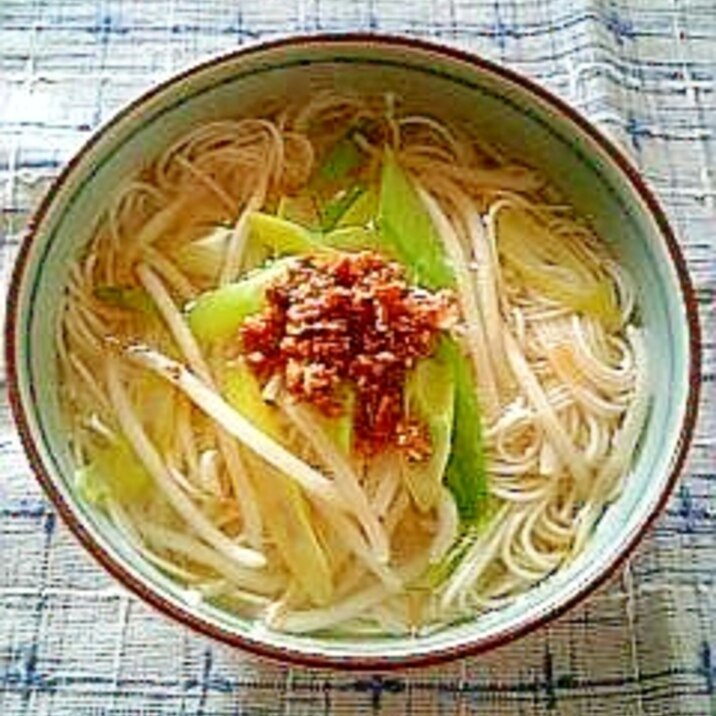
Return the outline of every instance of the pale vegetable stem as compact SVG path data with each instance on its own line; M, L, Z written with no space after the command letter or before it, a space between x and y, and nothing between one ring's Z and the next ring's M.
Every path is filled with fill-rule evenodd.
M259 210L263 202L263 190L255 194L249 199L234 226L227 246L226 255L219 279L219 284L223 285L237 279L242 263L249 232L249 217L253 211Z
M244 567L253 568L263 567L267 561L261 553L238 545L217 529L176 484L158 452L146 434L133 409L122 383L118 366L114 358L109 358L107 365L107 381L110 398L122 431L147 471L154 480L158 488L191 529L205 541L231 560Z
M127 356L136 363L151 370L180 389L203 411L216 422L250 449L299 484L309 494L342 509L347 509L346 503L331 481L257 428L207 385L179 363L156 351L145 347L134 347L127 350Z
M376 584L358 592L328 607L303 611L289 612L282 616L279 622L276 626L287 632L302 633L338 626L343 623L364 613L396 593L384 584ZM408 582L415 578L426 568L426 555L422 554L396 570L402 582Z
M334 475L337 487L347 502L353 509L355 515L365 532L379 561L387 563L389 559L389 548L388 539L382 526L346 457L333 445L319 425L311 418L304 408L282 397L278 401L279 406L314 448L328 470Z
M176 308L172 299L159 278L146 265L140 265L137 269L138 277L153 300L185 358L194 371L210 386L214 388L213 378L199 347L185 320ZM222 452L235 497L241 509L247 538L250 544L256 548L260 548L262 541L263 525L254 490L237 448L226 434L219 430L217 436L219 447Z

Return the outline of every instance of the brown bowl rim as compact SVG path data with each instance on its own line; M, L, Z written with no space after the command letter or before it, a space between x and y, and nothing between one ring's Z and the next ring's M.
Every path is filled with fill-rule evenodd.
M569 610L602 585L626 560L665 506L683 466L694 431L698 410L701 368L701 340L696 297L679 244L657 199L638 171L622 151L577 110L532 79L471 52L436 42L408 36L366 32L295 35L248 45L201 61L155 85L124 106L105 123L96 129L53 181L28 222L12 273L7 300L5 355L10 406L24 448L36 477L64 521L89 553L115 578L143 600L167 616L213 639L278 662L315 668L333 668L352 671L392 671L421 666L432 666L456 659L484 653L513 641L549 623ZM599 146L624 174L649 210L659 229L677 274L688 321L690 361L689 368L689 389L684 417L669 476L658 501L639 527L614 555L603 571L588 581L568 599L527 622L491 637L474 642L469 641L414 656L388 657L344 657L294 651L252 640L207 622L168 600L130 573L121 562L99 545L76 517L71 506L62 496L45 466L32 437L21 398L15 357L19 291L31 247L38 228L60 188L87 152L111 129L137 108L175 84L217 65L279 48L323 44L353 45L358 44L418 50L465 64L517 85L544 102L574 124L576 128Z

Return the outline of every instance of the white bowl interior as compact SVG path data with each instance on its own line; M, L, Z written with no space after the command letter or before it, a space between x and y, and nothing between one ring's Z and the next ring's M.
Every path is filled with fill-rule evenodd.
M225 59L161 90L114 122L81 157L55 195L38 226L19 290L16 365L22 404L43 463L76 516L103 549L141 581L176 606L226 631L284 650L346 659L376 656L397 660L451 648L464 642L479 643L512 632L550 612L582 590L611 564L620 548L638 531L664 491L678 445L688 392L689 342L687 319L678 279L657 225L638 193L602 148L544 100L488 70L420 49L329 42L321 44L279 46L253 55ZM72 466L58 405L54 345L60 299L70 262L90 236L100 212L118 183L152 160L173 138L207 120L261 113L285 100L326 87L372 92L393 91L415 110L472 123L476 131L509 147L514 157L540 169L591 222L599 234L612 245L636 278L647 336L652 385L656 385L648 425L623 494L607 511L583 554L567 567L504 608L417 640L391 637L371 639L301 637L276 634L210 605L190 606L183 589L136 556L101 515L76 499L71 482Z

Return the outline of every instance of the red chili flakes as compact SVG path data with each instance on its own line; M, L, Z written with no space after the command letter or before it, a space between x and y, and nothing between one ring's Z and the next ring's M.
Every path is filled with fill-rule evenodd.
M438 333L455 325L459 316L452 291L430 292L408 284L403 267L371 251L352 254L319 255L301 259L267 290L267 305L263 312L247 319L240 330L242 349L249 364L260 378L266 379L277 373L281 375L290 394L299 400L311 403L328 415L339 414L338 388L347 383L356 390L356 431L360 449L371 454L391 444L404 449L412 459L421 459L429 453L429 439L422 428L407 420L403 414L403 388L407 372L418 359L432 353Z

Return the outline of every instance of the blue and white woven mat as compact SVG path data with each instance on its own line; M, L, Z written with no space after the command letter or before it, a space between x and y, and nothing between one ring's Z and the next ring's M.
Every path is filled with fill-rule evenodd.
M490 655L408 673L353 675L282 668L215 644L163 619L123 591L85 555L45 501L28 468L9 417L4 389L0 401L0 712L1 716L118 714L314 716L334 714L511 714L708 716L716 713L716 284L716 0L409 0L0 0L0 294L4 289L27 215L48 183L98 123L156 81L210 53L286 33L369 29L423 36L470 49L529 74L570 101L623 145L661 198L682 242L698 291L705 342L704 396L696 439L684 475L667 510L635 556L616 579L553 625Z

